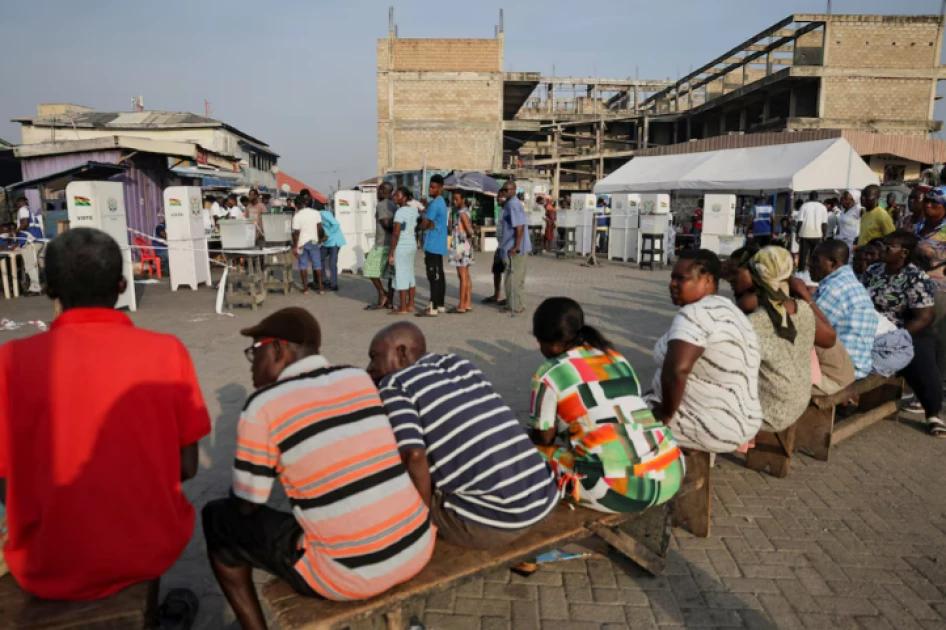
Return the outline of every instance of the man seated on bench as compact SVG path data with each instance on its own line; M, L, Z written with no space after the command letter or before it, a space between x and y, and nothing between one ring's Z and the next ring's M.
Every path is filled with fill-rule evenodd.
M371 343L369 373L380 385L381 395L397 438L401 456L415 485L431 510L431 519L446 542L462 547L478 549L501 547L521 537L550 514L559 499L551 471L510 409L477 368L457 355L428 354L423 333L415 326L404 321L379 331Z
M210 422L189 354L177 338L136 328L126 314L113 309L120 294L129 288L122 273L123 263L119 245L105 232L77 227L50 241L46 255L47 296L60 301L63 311L47 332L0 345L0 501L6 504L10 537L3 550L12 575L24 590L43 599L90 600L108 597L133 584L156 580L176 562L193 535L195 512L182 491L181 483L195 476L198 466L198 441L210 432Z
M251 574L254 566L284 579L297 593L337 600L368 599L416 576L430 560L435 542L429 512L402 465L393 432L374 384L362 369L332 365L320 354L321 332L318 323L306 309L291 307L276 312L241 333L254 341L244 352L252 364L253 384L258 390L249 397L238 424L232 496L207 503L201 517L212 570L244 630L261 630L266 626ZM266 506L277 475L283 485L293 512L278 511Z
M825 315L836 332L838 339L852 361L855 369L854 379L862 379L869 375L872 367L872 353L878 321L869 293L858 280L848 262L850 250L845 242L838 240L829 240L820 244L812 254L809 267L812 280L820 284L814 294L815 303ZM853 382L832 382L836 378L849 379L829 374L822 359L822 381L819 388L827 395L839 391Z

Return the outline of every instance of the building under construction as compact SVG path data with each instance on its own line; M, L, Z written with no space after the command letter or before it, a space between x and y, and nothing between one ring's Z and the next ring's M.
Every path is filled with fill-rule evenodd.
M402 39L397 36L392 14L388 37L378 41L378 173L424 168L480 170L551 179L553 191L589 191L596 181L636 155L718 149L845 135L882 179L916 179L924 166L946 161L946 144L928 139L941 125L932 115L939 80L946 78L946 68L940 65L944 19L936 15L899 16L798 14L785 18L675 82L587 77L549 77L527 72L504 72L502 15L493 39Z

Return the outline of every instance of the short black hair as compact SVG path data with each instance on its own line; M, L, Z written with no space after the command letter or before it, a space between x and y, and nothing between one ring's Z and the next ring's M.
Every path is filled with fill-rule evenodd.
M64 309L79 307L97 307L114 308L120 293L120 284L123 277L123 259L118 243L105 232L90 228L74 228L62 233L50 242L46 251L46 292L52 299L59 299Z
M236 202L237 200L237 195L232 193L227 196L228 201L230 198Z
M688 260L692 261L694 266L702 273L707 273L712 276L717 287L722 276L722 264L718 256L710 250L704 249L687 249L681 251L678 256L678 260Z
M411 191L405 186L398 186L395 192L401 192L406 198L409 201L413 199L413 195Z
M379 189L386 190L394 190L394 186L391 182L385 181L379 185Z
M437 184L442 186L444 183L444 179L442 175L438 174L434 174L430 179L430 183L433 184Z
M809 195L809 200L814 201L818 201L819 197L819 193L816 191L811 191Z
M300 191L299 195L302 196L311 196L311 194L309 190L305 188L304 188Z
M254 188L252 189L250 189L248 194L255 194L259 195L259 190Z
M848 264L850 257L850 248L844 241L837 239L830 239L823 242L816 247L814 251L815 255L820 252L826 256L831 260L839 267Z
M248 196L244 195L240 197L240 201L243 202L248 202L249 200Z

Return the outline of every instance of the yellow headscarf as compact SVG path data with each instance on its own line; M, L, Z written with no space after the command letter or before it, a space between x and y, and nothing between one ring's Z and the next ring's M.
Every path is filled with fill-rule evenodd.
M792 256L787 249L777 246L769 246L760 250L751 260L748 267L762 307L766 310L779 337L794 343L796 332L793 322L783 304L789 301L789 283L794 267Z

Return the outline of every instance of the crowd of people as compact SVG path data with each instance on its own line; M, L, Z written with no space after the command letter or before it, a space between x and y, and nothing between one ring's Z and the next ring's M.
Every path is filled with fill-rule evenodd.
M724 263L709 250L684 249L672 269L668 294L679 310L653 350L657 369L649 390L643 391L632 365L599 330L587 323L581 305L567 297L546 298L534 312L531 329L544 360L533 373L529 416L521 421L481 370L465 358L428 349L421 329L403 319L381 329L367 346L367 369L336 365L321 353L323 330L308 309L285 307L243 331L254 388L238 420L232 482L202 509L202 529L211 569L244 629L266 628L252 577L254 567L280 577L302 595L338 600L368 599L412 578L428 563L439 540L462 548L493 549L530 534L562 501L609 513L632 513L673 499L684 479L686 450L721 453L749 449L759 431L782 432L800 418L812 395L834 393L871 373L904 374L932 436L946 437L942 419L942 291L924 268L946 256L946 190L935 188L922 197L913 232L897 228L883 235L878 259L856 276L846 240L823 237L805 246L812 291L786 246L749 244ZM191 537L196 515L181 487L198 473L198 442L210 432L210 420L189 354L176 338L139 329L113 306L126 287L118 245L103 232L79 227L48 243L46 293L64 309L49 332L0 345L0 499L9 521L2 555L19 585L40 598L78 600L106 597L136 582L156 580L178 559ZM377 248L370 254L379 310L400 297L400 312L413 312L413 258L422 247L433 297L427 315L442 307L443 257L454 263L468 260L469 220L460 194L455 195L454 250L445 250L446 211L435 176L425 218L420 219L408 189L380 186ZM520 257L528 253L521 207L512 182L505 184L503 262L510 309L522 308ZM294 222L295 244L311 263L320 258L306 245L326 242L326 224L302 197ZM277 479L289 501L290 512L268 506ZM734 300L719 294L722 280L730 283ZM469 307L469 295L461 289L460 307ZM864 222L885 232L883 219ZM871 226L859 249L871 247ZM141 352L154 368L142 369ZM862 195L870 207L875 191Z
M451 211L443 197L444 181L441 175L430 177L429 196L426 206L420 205L406 186L395 187L388 182L382 182L377 189L375 243L366 256L363 275L372 281L378 300L365 306L365 310L389 310L391 315L415 315L421 317L436 317L443 313L464 314L472 311L472 282L469 268L473 261L473 226L464 191L453 190ZM526 211L517 195L516 183L511 179L503 185L497 196L502 208L499 242L492 264L495 293L482 302L496 304L508 313L524 313L527 258L532 250ZM416 283L414 267L418 250L423 251L426 274L429 285L430 300L425 309L418 311L415 304ZM457 270L459 297L457 305L447 310L444 260ZM504 283L506 298L499 296ZM395 292L399 301L395 305Z

